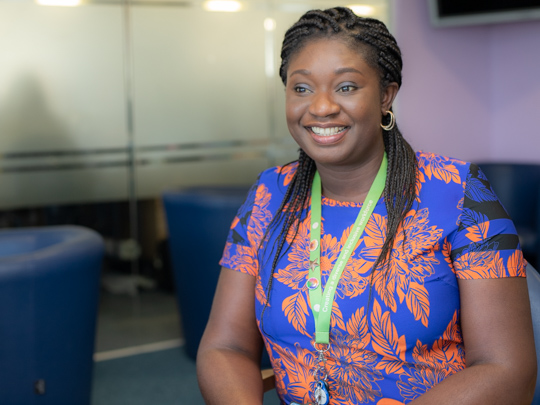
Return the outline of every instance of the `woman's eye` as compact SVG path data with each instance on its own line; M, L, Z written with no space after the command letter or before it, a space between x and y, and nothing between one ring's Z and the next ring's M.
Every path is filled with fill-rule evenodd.
M294 89L295 92L298 93L307 93L308 91L309 90L305 87L301 86L295 86Z
M343 92L349 92L353 91L357 89L357 87L352 85L346 85L341 87L340 87L338 91Z

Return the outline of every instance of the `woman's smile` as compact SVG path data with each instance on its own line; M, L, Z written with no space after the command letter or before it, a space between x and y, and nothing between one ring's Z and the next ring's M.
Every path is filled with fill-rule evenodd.
M327 128L312 126L314 127L309 127L314 134L316 135L325 137L335 135L344 131L347 127L325 127Z
M321 145L327 145L334 144L341 141L344 137L349 127L345 126L332 126L328 127L316 126L308 126L307 128L310 132L314 142Z

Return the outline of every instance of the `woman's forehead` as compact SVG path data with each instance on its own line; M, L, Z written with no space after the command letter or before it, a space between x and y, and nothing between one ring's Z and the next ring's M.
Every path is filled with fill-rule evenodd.
M307 42L300 47L291 57L287 72L290 74L291 68L296 69L306 68L299 65L313 64L314 63L326 65L330 68L336 68L334 69L349 67L345 65L361 65L365 70L365 67L373 68L369 63L366 57L365 47L353 46L347 41L337 38L319 38ZM341 66L331 66L338 64Z

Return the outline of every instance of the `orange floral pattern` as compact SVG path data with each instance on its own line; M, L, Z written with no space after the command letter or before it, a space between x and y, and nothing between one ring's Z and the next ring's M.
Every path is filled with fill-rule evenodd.
M282 176L283 180L282 181L283 186L288 186L290 183L296 171L298 165L296 162L291 164L283 166L279 166L275 168L275 172Z
M465 354L460 328L458 279L473 279L524 276L524 261L514 227L480 170L474 165L433 154L418 152L417 200L398 229L388 265L383 269L371 270L386 237L387 215L384 201L379 201L338 283L331 317L330 348L325 357L332 405L359 404L397 405L410 402L449 376L465 367ZM233 222L221 262L225 266L257 277L255 310L276 377L277 392L283 402L311 403L315 383L313 375L316 364L316 353L313 348L314 324L306 283L309 269L310 213L308 208L286 238L284 248L273 275L271 294L266 296L279 224L263 239L297 167L295 163L263 172ZM321 234L321 282L324 287L349 234L361 204L335 201L323 196ZM268 297L267 309L262 313Z

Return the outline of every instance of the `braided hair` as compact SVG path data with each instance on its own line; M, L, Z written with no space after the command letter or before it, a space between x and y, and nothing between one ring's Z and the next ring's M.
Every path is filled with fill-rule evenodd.
M299 52L308 42L320 39L338 39L343 41L353 49L357 49L365 59L367 64L379 73L381 91L394 82L401 86L402 78L401 74L402 66L401 52L395 39L380 20L358 17L349 8L338 7L325 10L313 10L306 13L286 32L282 46L281 55L280 77L286 86L287 72L291 58ZM374 271L384 271L385 282L391 252L399 226L411 208L416 196L416 173L418 164L414 151L404 138L396 125L390 131L383 131L384 145L388 160L386 183L383 195L388 214L386 236L380 253L372 266L368 305L371 299ZM264 240L269 232L276 230L281 222L279 234L272 249L273 257L271 272L266 290L266 303L263 309L263 315L270 299L273 277L277 264L283 252L285 241L295 237L304 212L309 204L312 180L316 169L315 162L300 148L297 169L288 187L281 205L266 231Z

